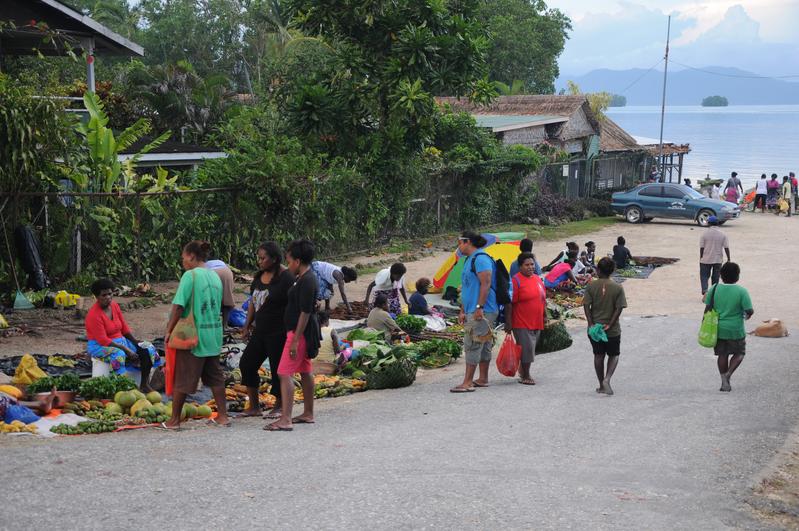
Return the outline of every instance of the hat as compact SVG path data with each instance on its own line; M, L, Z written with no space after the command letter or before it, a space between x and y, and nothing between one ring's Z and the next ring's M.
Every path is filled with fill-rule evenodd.
M707 220L709 224L714 224L718 223L718 218L714 215L710 215Z

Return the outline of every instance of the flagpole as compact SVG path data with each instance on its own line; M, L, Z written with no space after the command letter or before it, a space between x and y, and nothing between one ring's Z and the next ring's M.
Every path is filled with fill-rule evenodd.
M659 148L659 162L661 177L665 183L665 167L663 153L663 135L666 98L667 75L668 69L669 48L670 32L670 23L671 17L670 14L668 18L667 35L665 54L665 61L662 96L661 119L660 129Z

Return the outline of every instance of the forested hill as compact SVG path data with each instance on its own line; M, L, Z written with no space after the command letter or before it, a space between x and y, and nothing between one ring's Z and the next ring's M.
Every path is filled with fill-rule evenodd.
M667 103L674 105L700 105L703 98L710 94L723 94L729 101L729 105L750 105L799 104L799 82L767 78L755 78L756 74L734 68L718 67L704 67L701 71L685 69L668 72ZM647 73L644 69L615 70L599 69L580 76L562 75L555 84L558 89L566 87L568 79L576 82L584 92L594 92L603 91L626 96L628 105L657 105L661 102L663 71L653 70Z

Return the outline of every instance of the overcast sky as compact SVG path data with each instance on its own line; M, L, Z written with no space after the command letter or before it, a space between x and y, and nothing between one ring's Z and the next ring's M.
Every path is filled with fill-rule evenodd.
M604 2L593 0L549 0L548 4L565 12L572 18L574 28L560 61L560 74L579 75L597 68L623 69L632 68L649 68L663 56L668 14L672 14L672 36L671 59L694 67L715 66L731 66L770 76L799 75L799 0L763 0L684 2L665 0L612 0Z

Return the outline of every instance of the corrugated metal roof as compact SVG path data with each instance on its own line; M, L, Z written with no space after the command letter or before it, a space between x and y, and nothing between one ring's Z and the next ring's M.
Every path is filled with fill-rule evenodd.
M530 127L545 125L555 123L560 123L568 121L568 117L549 115L501 115L479 114L473 114L478 126L483 127L490 128L495 132L499 132Z

